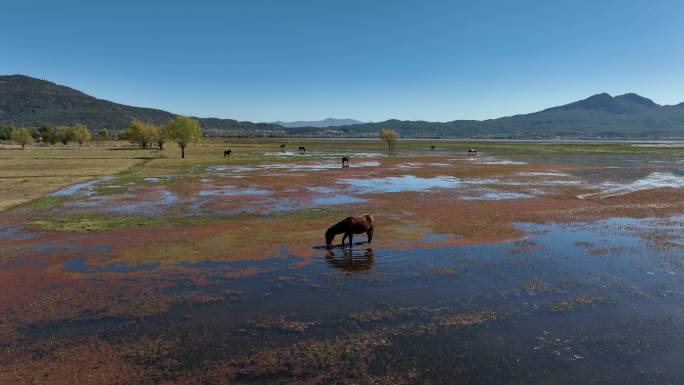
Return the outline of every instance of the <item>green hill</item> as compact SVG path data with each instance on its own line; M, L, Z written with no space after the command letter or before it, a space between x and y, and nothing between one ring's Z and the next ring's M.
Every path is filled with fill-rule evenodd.
M659 105L647 98L631 93L614 97L605 93L595 95L583 100L533 113L481 121L471 120L460 120L441 122L386 120L382 122L354 124L331 127L286 127L272 123L255 123L228 119L208 118L198 118L206 134L218 136L280 136L375 137L381 128L392 128L400 132L403 137L428 138L508 138L513 139L556 138L603 138L668 139L684 137L684 103L668 106ZM134 118L160 125L176 115L166 111L124 105L93 97L76 90L46 81L21 75L0 76L0 123L31 127L36 127L45 124L72 124L78 122L86 124L93 130L104 128L115 130L125 129Z
M173 118L175 114L162 110L130 106L96 98L74 89L47 81L21 75L0 76L0 124L12 124L16 126L35 127L45 124L67 124L84 123L92 130L107 128L115 131L126 129L134 119L156 124L161 124ZM206 132L215 133L231 131L248 135L255 132L267 132L271 130L277 130L279 126L268 124L256 124L249 122L239 122L235 120L207 118L199 120Z

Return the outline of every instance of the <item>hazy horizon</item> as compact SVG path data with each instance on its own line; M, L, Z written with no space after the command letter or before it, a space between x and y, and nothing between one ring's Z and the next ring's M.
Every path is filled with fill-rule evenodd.
M188 7L179 2L166 2L86 4L71 0L58 2L9 0L4 6L6 29L23 33L0 35L0 41L10 55L0 62L0 73L18 73L59 83L101 98L125 104L157 108L182 114L264 122L314 120L329 118L381 121L388 119L440 121L493 118L536 111L582 99L604 91L613 95L635 92L660 104L677 104L684 101L684 75L681 65L684 52L670 42L684 38L684 28L678 16L684 11L684 4L669 0L653 4L636 1L575 2L552 5L542 1L460 3L447 1L430 1L419 4L406 1L347 2L338 4L303 1L282 2L266 0L238 3L201 2Z

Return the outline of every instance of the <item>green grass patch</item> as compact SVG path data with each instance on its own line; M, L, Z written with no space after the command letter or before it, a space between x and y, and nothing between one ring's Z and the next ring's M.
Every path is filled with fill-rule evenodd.
M97 212L90 212L80 213L64 216L56 216L44 217L31 221L30 225L40 230L55 231L88 232L101 232L129 228L155 226L171 226L212 224L229 221L249 223L262 223L264 220L295 222L306 220L320 220L340 217L334 211L323 209L308 209L299 211L273 214L259 214L243 213L230 216L159 216L125 215L115 216L109 213Z
M129 191L129 188L125 186L119 186L111 185L113 186L107 185L102 185L104 186L99 186L95 188L95 191L96 195L100 196L105 195L110 195L123 194Z
M69 198L66 196L54 196L48 195L30 203L29 203L28 207L32 209L41 210L45 210L55 208L59 206Z
M218 217L196 216L173 217L165 216L154 217L135 215L113 216L111 214L95 212L96 213L80 213L63 217L58 217L40 218L29 223L40 230L83 232L97 232L108 231L127 228L151 226L170 226L212 223L220 222L224 218Z

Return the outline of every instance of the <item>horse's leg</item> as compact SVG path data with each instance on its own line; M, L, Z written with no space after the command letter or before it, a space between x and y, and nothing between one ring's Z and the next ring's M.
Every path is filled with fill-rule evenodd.
M351 232L349 235L349 244L350 248L353 247L353 235Z
M344 233L341 243L342 246L344 246L345 241L347 237L347 235L348 234Z
M372 227L366 232L367 234L368 239L368 243L369 245L372 241L373 234L374 228Z

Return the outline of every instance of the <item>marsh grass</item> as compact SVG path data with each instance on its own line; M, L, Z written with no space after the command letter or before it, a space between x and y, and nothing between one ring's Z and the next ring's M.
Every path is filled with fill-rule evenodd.
M222 218L202 216L190 216L176 217L162 216L154 217L135 215L112 216L105 213L97 212L85 212L62 217L56 216L44 217L30 222L30 224L40 230L57 231L88 232L98 232L137 227L150 226L170 226L215 223L219 222Z
M129 214L115 216L109 213L101 212L84 212L61 216L54 214L37 218L30 222L30 225L40 230L51 231L91 232L99 232L138 227L155 226L171 226L213 224L224 222L242 223L246 226L269 222L295 223L300 220L306 219L310 221L316 221L333 218L335 211L323 209L306 209L298 211L283 213L267 214L242 213L229 216L149 216ZM36 208L46 209L58 206L68 198L49 196L35 202ZM261 239L265 241L278 236L273 234L255 233L252 237L257 240Z
M28 206L29 208L39 210L46 210L58 207L69 198L65 196L58 196L48 195L30 203Z
M26 203L71 184L97 177L118 174L122 180L128 179L133 183L139 183L143 177L181 175L185 177L202 174L210 165L240 165L264 163L291 163L321 160L326 153L330 154L367 152L385 154L384 142L375 139L363 140L329 140L288 138L266 139L228 139L228 144L222 139L203 139L199 145L187 148L188 158L180 159L178 146L168 145L164 151L138 149L126 142L112 141L90 144L79 149L69 146L29 146L23 152L0 146L0 194L3 198L0 202L0 210ZM427 155L436 153L429 150L433 144L439 154L452 155L462 155L470 148L476 148L483 154L502 156L542 157L564 155L611 157L615 155L628 154L660 155L678 156L684 147L670 146L645 146L627 143L506 142L456 140L399 140L392 156L399 157L423 153ZM293 151L300 145L307 147L307 156L271 156L264 153L280 151L279 144L287 144L286 150ZM223 159L223 149L233 149L233 156Z

